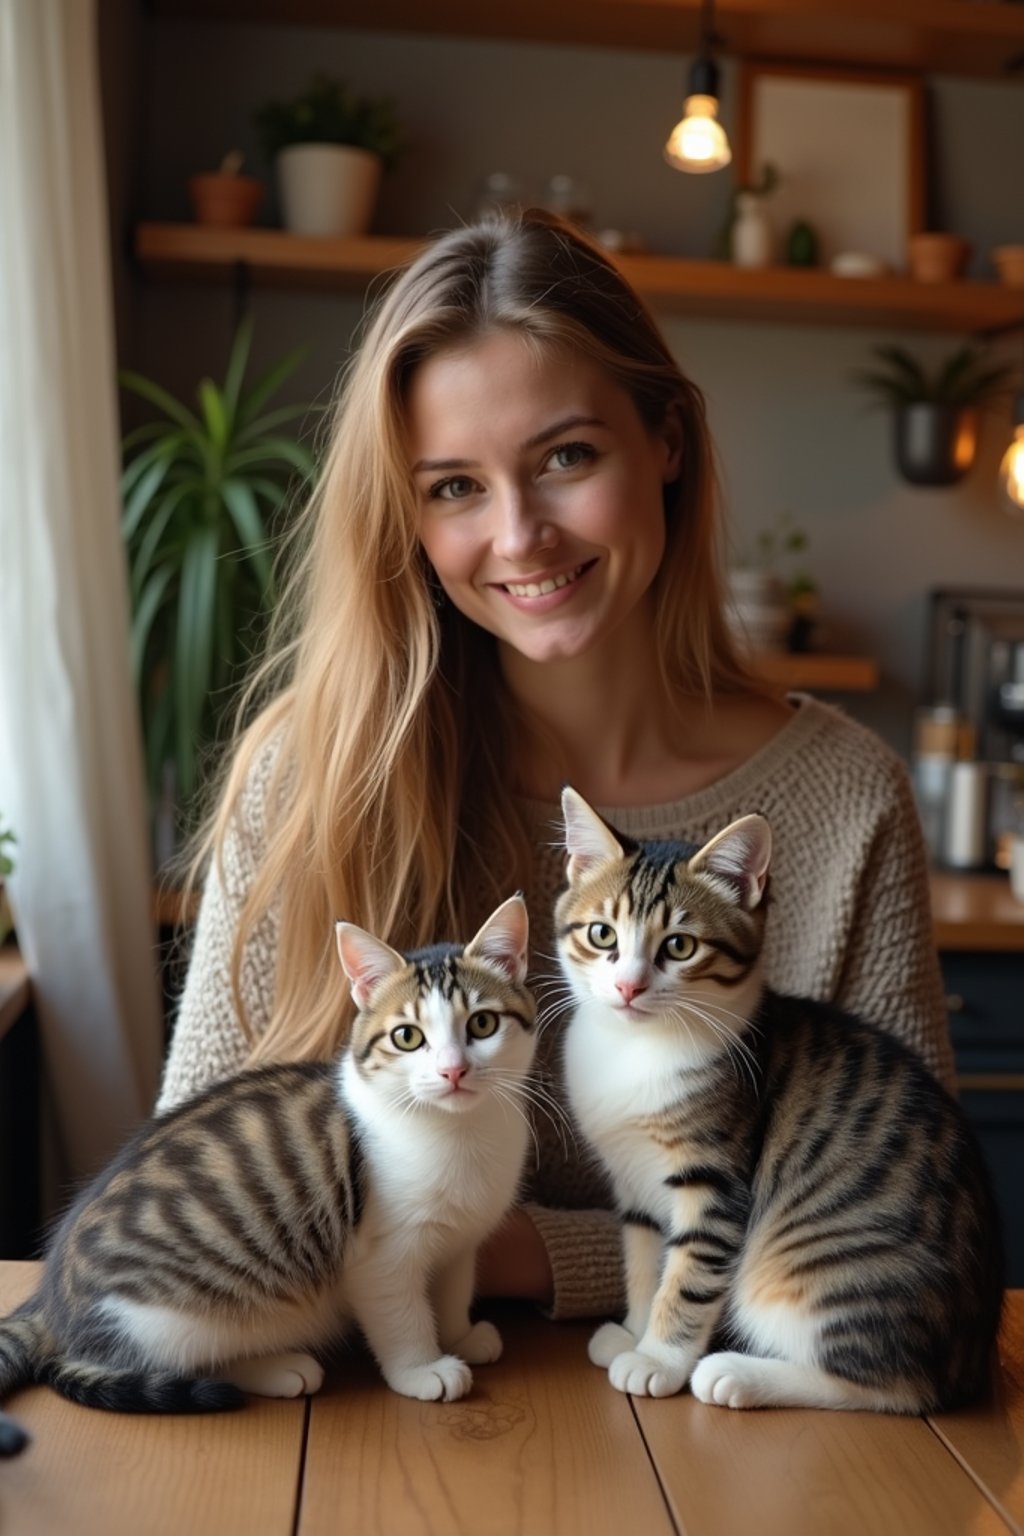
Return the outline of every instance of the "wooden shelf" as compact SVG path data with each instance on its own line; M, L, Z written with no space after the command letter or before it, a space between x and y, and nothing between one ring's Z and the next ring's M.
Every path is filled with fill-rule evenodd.
M840 278L826 272L774 267L753 271L736 268L725 262L684 260L664 255L613 257L628 280L659 310L705 317L774 322L912 328L967 332L1024 318L1024 289L973 281L928 285L900 276L866 279ZM257 228L233 230L187 224L143 223L136 230L135 253L144 270L158 277L180 277L229 282L241 270L261 284L358 292L410 261L427 242L421 239L396 237L324 238L293 235L280 230Z
M789 689L832 692L869 692L878 687L879 673L877 663L871 658L848 655L833 655L814 653L761 653L754 658L755 669L767 681Z
M769 58L1003 77L1017 67L1024 52L1024 10L992 0L718 0L716 22L728 53ZM370 17L366 0L149 0L155 14L230 22L370 28L377 32L402 31L481 38L651 49L662 53L693 52L698 42L700 0L516 0L488 0L487 5L458 0L376 0Z

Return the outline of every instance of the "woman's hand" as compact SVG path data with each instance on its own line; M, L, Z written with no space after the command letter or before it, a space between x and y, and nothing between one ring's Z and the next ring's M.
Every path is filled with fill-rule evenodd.
M553 1299L553 1278L547 1252L534 1224L523 1209L513 1208L478 1252L476 1267L476 1295L486 1297L527 1299L549 1305Z

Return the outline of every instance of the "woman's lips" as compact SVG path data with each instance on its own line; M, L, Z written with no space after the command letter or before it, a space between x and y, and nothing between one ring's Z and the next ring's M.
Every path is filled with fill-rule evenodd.
M596 560L589 560L557 575L526 582L493 583L496 589L502 592L515 607L531 612L544 611L557 606L572 595L588 572L596 564Z

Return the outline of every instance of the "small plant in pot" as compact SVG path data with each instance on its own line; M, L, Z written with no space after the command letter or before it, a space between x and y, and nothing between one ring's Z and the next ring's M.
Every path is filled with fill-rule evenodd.
M900 475L911 484L930 487L949 486L963 479L973 463L977 445L978 412L1007 394L1015 373L1009 364L992 363L982 349L963 345L930 373L912 354L897 345L887 345L873 349L880 365L856 373L855 380L878 404L893 411L895 456Z
M401 136L394 108L389 100L359 96L345 82L318 75L306 91L289 101L268 103L255 116L265 156L275 164L284 224L293 233L321 236L352 236L366 233L371 222L381 174L394 165L401 148Z
M9 906L7 902L5 887L6 877L14 871L14 860L9 850L17 840L12 830L4 825L2 814L0 816L0 945L6 940L13 927Z
M283 427L309 412L304 404L267 409L269 401L298 364L302 351L290 353L255 383L245 387L253 325L246 318L237 329L222 386L205 377L197 389L197 412L190 409L153 381L127 370L119 375L122 386L154 405L163 416L128 433L123 443L122 532L129 560L132 662L138 691L159 862L174 851L177 826L190 809L206 753L221 740L250 660L257 651L277 597L271 554L273 542L284 532L291 499L312 472L312 454Z

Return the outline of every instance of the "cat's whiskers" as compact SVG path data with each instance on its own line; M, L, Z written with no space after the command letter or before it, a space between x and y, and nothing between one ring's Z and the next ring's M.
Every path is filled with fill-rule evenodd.
M560 1141L563 1153L567 1156L570 1150L568 1137L575 1146L575 1128L566 1108L536 1078L524 1079L508 1069L493 1067L485 1069L487 1081L504 1090L513 1092L531 1105L548 1120Z
M746 1044L737 1035L694 1000L688 999L673 1008L673 1015L683 1022L683 1013L688 1012L707 1027L726 1048L726 1054L736 1070L738 1079L742 1068L747 1074L755 1091L758 1087L757 1059Z

